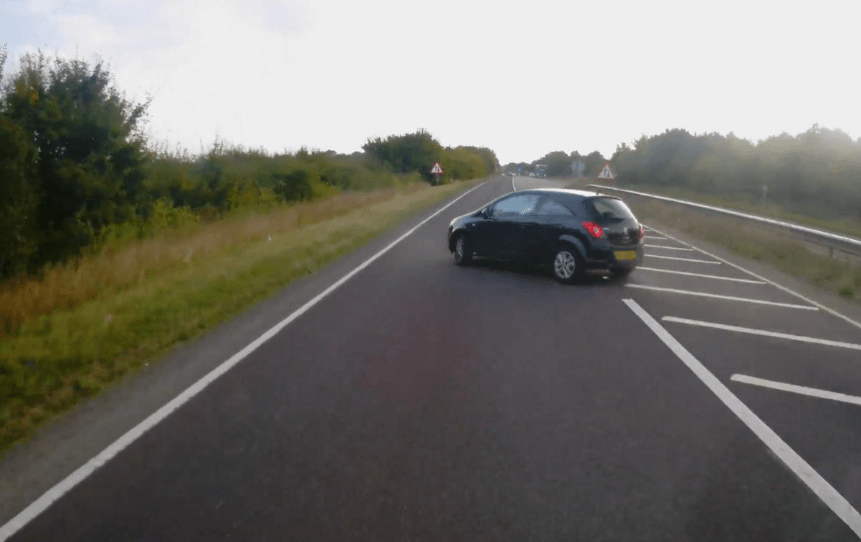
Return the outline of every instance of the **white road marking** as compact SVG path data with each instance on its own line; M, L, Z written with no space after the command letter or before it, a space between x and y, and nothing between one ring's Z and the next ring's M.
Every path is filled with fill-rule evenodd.
M817 311L819 308L812 306L800 305L767 301L763 300L713 294L695 291L682 290L629 283L625 287L651 290L679 294L713 298L734 301L746 302L788 308L811 310Z
M701 263L709 264L720 265L720 262L694 259L674 257L656 255L652 254L645 253L644 256L654 258L663 259Z
M719 257L665 233L659 232L652 228L648 228L675 241L690 247L704 254L738 269L750 275L797 297L814 306L855 326L861 329L861 323L858 322L828 307L790 289L746 269L734 263Z
M807 387L778 382L745 375L735 374L731 376L731 380L758 386L800 394L812 397L821 398L853 404L861 406L861 397L854 396Z
M512 187L513 191L517 191L514 181L514 177L512 177Z
M671 322L736 332L790 340L828 346L858 350L861 350L861 344L856 344L796 335L742 327L701 321L669 316L665 316L661 320Z
M649 271L683 275L707 278L751 284L766 284L765 282L761 281L718 276L705 274L687 272L639 266L635 269L639 271Z
M673 250L686 251L693 252L694 250L690 248L672 247L656 245L653 245L647 244L646 247L662 249Z
M656 321L632 299L622 300L698 378L808 487L858 536L861 537L861 514L838 492L748 407L743 403L719 380Z
M653 236L645 236L644 234L644 238L646 239L661 240L666 240L669 239L665 237Z
M90 460L69 475L46 492L0 528L0 542L5 541L45 510L53 503L126 448L150 429L163 420L266 342L332 292L383 255L430 220L461 199L487 183L481 183L453 200L432 214L303 305L298 309L221 364L127 432Z

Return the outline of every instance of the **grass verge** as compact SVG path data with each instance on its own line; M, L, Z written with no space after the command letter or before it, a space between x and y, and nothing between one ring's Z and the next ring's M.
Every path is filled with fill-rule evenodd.
M6 286L3 301L19 304L15 322L7 325L6 335L0 339L0 455L17 442L30 437L37 427L163 354L174 345L193 338L283 287L293 279L309 274L363 244L418 212L476 184L472 182L432 187L414 187L408 190L337 196L329 200L206 225L176 237L163 237L134 244L113 253L89 257L68 268L52 270L41 279Z
M812 252L804 242L776 231L760 229L728 217L719 217L681 208L677 206L634 196L625 196L625 200L637 217L647 223L651 220L708 242L722 246L739 255L769 264L788 274L804 279L822 288L854 301L861 301L861 267L850 263Z
M671 188L637 184L639 185L612 185L622 189L631 190L698 203L794 223L835 233L840 233L861 239L861 220L847 219L828 219L789 211L774 202L764 202L731 197L727 195L706 194L675 187ZM585 183L573 182L578 188L582 188L584 184L592 183L592 179Z

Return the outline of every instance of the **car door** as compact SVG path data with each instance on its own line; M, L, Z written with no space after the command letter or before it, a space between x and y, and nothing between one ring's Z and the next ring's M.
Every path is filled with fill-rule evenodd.
M559 238L565 230L566 223L571 221L574 215L568 208L556 200L555 196L544 194L529 215L524 230L524 239L526 256L530 259L541 261L549 257Z
M499 257L507 259L520 259L524 257L526 250L526 230L531 218L530 214L534 210L540 194L530 193L518 193L498 202L494 209L498 225L493 239L496 246L496 253Z
M497 226L493 205L490 205L484 209L480 213L477 220L469 222L466 227L473 251L478 255L491 257L495 256L493 241L495 236L494 232Z

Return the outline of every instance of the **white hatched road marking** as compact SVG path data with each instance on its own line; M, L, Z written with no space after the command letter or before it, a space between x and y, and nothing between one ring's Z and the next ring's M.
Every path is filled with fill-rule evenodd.
M324 298L409 236L419 228L467 195L486 184L484 182L460 195L433 213L317 295L287 317L233 355L131 429L103 450L50 489L5 524L0 527L0 542L7 540L51 505L151 429L203 390L296 319L313 307Z
M747 274L774 286L810 304L861 329L861 323L854 320L828 307L790 289L744 268L734 263L719 257L672 236L649 227L643 227L665 236L675 241L695 249L695 250L742 271Z
M689 369L792 471L808 487L861 539L861 514L832 486L749 408L743 403L716 377L655 320L632 299L622 300Z
M789 308L818 311L817 307L811 306L783 303L769 301L763 300L713 294L694 291L682 290L628 283L626 287L650 290L686 295L714 298L724 300L745 302L759 304Z
M752 284L766 284L766 282L747 279L743 279L696 273L672 270L639 266L635 269L639 271L646 271L666 273L706 278Z
M647 247L654 248L671 250L688 251L693 252L694 250L690 248L674 247L663 246L657 245L644 245Z
M745 375L735 374L731 376L731 380L757 386L795 393L812 397L821 398L853 404L861 406L861 397L853 396L830 391L773 381Z
M693 262L698 263L712 264L716 265L720 265L720 262L694 259L675 257L655 255L646 253L643 257L648 257L662 259Z
M669 316L664 316L662 320L670 322L678 323L702 327L706 327L728 331L778 338L828 346L858 350L861 350L861 344L856 344L796 335L742 327L701 321Z

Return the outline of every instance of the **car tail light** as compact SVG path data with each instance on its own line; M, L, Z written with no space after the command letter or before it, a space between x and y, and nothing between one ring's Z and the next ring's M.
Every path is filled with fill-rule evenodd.
M644 229L642 224L640 224L639 227L639 239L641 239L641 241L644 237Z
M582 225L594 238L598 238L602 237L604 231L602 227L592 222L583 222Z

